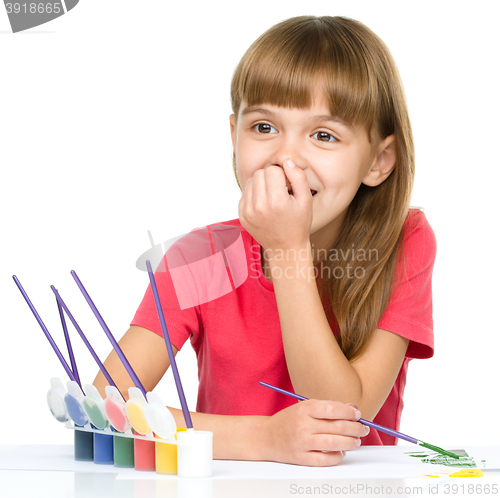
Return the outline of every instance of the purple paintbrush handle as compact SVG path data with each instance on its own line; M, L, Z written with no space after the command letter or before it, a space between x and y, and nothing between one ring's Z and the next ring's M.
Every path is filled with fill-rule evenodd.
M418 444L418 440L412 437L406 435L397 431L393 430L361 418L357 421L369 427L385 433L394 437L405 440L414 444ZM298 400L308 400L308 398L290 392L263 382L258 382L262 385L271 389L289 396Z
M286 395L301 401L304 400L308 400L308 398L302 396L288 391L277 387L266 383L264 382L259 382L259 384Z
M118 343L104 321L89 295L75 272L72 269L71 273L74 279L83 295L111 343L122 363L130 376L136 387L140 389L146 397L146 391L120 347Z
M418 444L418 440L414 438L399 432L364 419L361 418L357 421L364 425L397 438L402 439L414 444Z
M32 312L57 356L70 379L78 383L71 369L62 355L60 351L42 320L21 284L17 277L13 274L13 278L16 284Z
M82 330L76 321L63 300L54 286L50 286L55 295L58 303L58 306L64 310L83 341L105 377L110 385L117 387L113 380L93 349Z
M78 384L81 386L81 382L80 380L71 342L68 331L66 322L62 308L56 297L56 301L64 334L68 352L70 359L71 367Z
M177 389L182 408L183 413L187 428L192 430L193 426L184 393L180 377L178 371L168 331L155 280L149 259L146 263L152 290L165 342Z

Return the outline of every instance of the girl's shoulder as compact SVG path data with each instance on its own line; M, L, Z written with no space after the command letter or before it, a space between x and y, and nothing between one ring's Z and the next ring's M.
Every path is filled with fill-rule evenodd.
M436 238L433 230L423 210L419 208L411 208L408 213L403 228L405 244L409 242L424 242L428 245L436 245Z
M432 270L436 256L437 247L435 234L424 212L418 208L411 208L404 223L403 232L403 260L418 273L426 270Z
M197 228L193 230L204 229L214 233L219 232L224 233L225 231L232 232L240 232L247 233L241 224L239 219L237 217L236 219L228 220L209 224L203 227Z

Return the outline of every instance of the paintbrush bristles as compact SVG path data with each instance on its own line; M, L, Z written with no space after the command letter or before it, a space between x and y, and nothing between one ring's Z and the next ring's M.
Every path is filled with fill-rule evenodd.
M452 457L456 459L460 459L460 456L436 446L426 443L422 441L417 442L421 446L425 447L434 451L441 454Z

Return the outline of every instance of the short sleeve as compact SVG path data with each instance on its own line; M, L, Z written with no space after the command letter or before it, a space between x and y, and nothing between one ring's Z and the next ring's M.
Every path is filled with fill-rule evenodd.
M208 304L230 293L237 287L246 281L248 275L246 255L240 229L229 222L194 228L191 232L175 240L160 260L155 277L171 342L179 349L189 337L196 352L204 332L203 321ZM149 286L141 304L131 324L141 326L161 335L162 333L151 287Z
M171 273L166 262L166 255L155 272L155 279L166 324L171 343L179 350L190 337L193 344L197 341L200 332L199 307L190 307L185 309L181 309L172 278ZM163 337L163 333L161 327L151 286L149 285L130 325L136 325L147 329Z
M432 313L432 275L436 254L436 239L433 231L423 212L412 208L407 218L404 229L402 254L398 263L395 276L395 282L389 303L378 324L378 328L397 334L410 340L406 355L410 358L429 358L433 356L434 350L433 322Z

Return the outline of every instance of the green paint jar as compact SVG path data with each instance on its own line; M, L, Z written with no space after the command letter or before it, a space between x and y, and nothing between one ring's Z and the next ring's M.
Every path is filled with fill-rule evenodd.
M134 468L134 439L130 437L113 435L114 467L129 468ZM113 432L117 432L116 430Z

